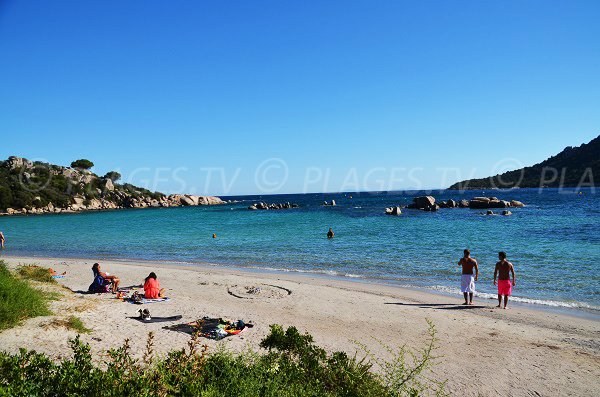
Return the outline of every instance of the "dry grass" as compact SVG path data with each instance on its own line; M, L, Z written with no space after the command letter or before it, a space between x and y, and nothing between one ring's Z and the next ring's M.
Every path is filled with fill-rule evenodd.
M55 318L48 324L49 326L62 327L76 331L81 334L90 333L92 330L86 327L85 326L81 319L75 316L70 316L67 318Z

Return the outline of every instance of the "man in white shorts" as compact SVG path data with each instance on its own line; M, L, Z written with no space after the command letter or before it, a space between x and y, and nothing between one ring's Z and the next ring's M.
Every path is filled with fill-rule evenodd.
M463 258L461 258L457 265L462 266L461 287L461 292L463 293L465 301L463 305L473 305L473 295L475 291L475 283L478 279L478 264L476 260L470 256L470 250L465 249Z

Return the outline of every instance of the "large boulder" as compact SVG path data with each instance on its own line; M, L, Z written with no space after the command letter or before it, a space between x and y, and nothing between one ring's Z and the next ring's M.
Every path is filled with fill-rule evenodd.
M487 208L505 208L510 207L510 203L506 201L500 200L490 200L488 203Z
M111 192L115 190L114 185L112 180L107 178L102 180L103 190L106 192Z
M14 156L10 156L3 164L5 167L11 170L23 167L28 169L33 167L33 162L30 161L24 158L22 158Z
M469 207L475 209L485 209L490 208L489 205L490 201L489 198L483 197L475 197L469 201Z
M195 205L193 200L189 197L185 196L181 196L180 199L181 206L182 205L187 206L191 206Z
M449 208L453 208L457 207L457 202L452 199L448 199L450 200L446 201L446 206Z
M432 196L419 196L421 197L417 197L413 198L413 203L415 208L421 209L425 209L434 206L436 201L434 197Z
M467 200L463 199L458 203L458 206L461 208L468 208L469 206L469 202Z
M198 205L219 205L226 204L226 202L220 198L219 197L211 196L199 196Z
M522 202L515 200L511 200L510 205L513 207L523 207L525 206Z

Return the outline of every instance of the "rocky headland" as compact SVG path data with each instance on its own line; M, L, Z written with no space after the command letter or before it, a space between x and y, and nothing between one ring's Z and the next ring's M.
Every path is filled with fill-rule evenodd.
M226 202L217 197L182 194L165 195L159 192L154 192L129 184L118 184L121 175L114 171L100 177L89 170L91 162L84 163L88 160L79 160L71 165L82 165L82 167L67 167L38 162L33 162L23 158L13 156L4 161L0 161L0 215L48 214L53 213L72 213L90 210L103 210L129 208L148 208L211 205L225 204Z

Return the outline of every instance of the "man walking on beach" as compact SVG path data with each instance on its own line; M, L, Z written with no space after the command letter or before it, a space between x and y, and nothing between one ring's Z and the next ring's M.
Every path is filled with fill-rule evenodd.
M457 264L462 267L461 286L461 292L463 293L465 301L463 305L473 305L473 295L475 291L475 283L478 279L478 264L476 260L470 256L470 250L466 249L464 251L464 255ZM474 275L473 269L475 269L475 273Z
M507 261L505 252L499 252L498 256L500 260L496 265L494 273L494 279L493 284L498 286L498 308L501 308L502 298L504 295L504 304L503 308L506 309L508 299L512 292L512 287L515 286L515 273L513 264ZM510 280L510 274L512 274L512 284ZM498 275L498 282L497 280Z
M5 238L2 232L0 230L0 250L4 250L5 242Z

